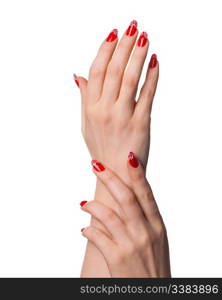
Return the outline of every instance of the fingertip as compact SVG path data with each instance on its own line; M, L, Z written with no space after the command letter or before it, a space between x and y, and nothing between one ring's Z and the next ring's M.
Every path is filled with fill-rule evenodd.
M76 85L80 90L81 95L84 97L85 95L86 90L88 82L84 77L78 76L74 73L73 75L73 79Z
M78 78L80 85L80 86L85 87L87 86L88 80L85 78L81 76L76 77Z
M78 76L74 73L73 76L74 81L79 89L79 86L80 88L79 83Z
M84 200L80 202L80 206L81 208L87 204L89 202L86 200Z
M149 64L147 69L146 76L144 83L140 91L140 92L137 103L136 110L139 117L146 116L150 117L153 101L155 95L158 82L159 74L159 63L157 59L157 55L153 54L151 57Z
M157 67L158 63L157 55L155 53L153 54L152 55L150 59L149 66L150 69L153 69Z
M91 161L92 168L93 166L94 171L98 172L102 172L105 171L105 166L100 162L94 159Z
M151 90L153 86L153 92L155 93L156 88L159 74L159 62L156 54L152 54L152 55L149 62L146 76L145 85L149 86L149 87ZM154 93L153 96L154 98Z
M128 164L127 162L129 174L131 178L132 182L132 184L141 180L144 180L145 176L145 173L143 165L140 162L138 158L134 152L129 152L128 157Z
M128 154L128 165L129 163L130 167L137 168L139 167L139 161L136 156L134 152L130 151Z
M118 28L117 30L116 28L112 30L108 35L105 40L105 42L110 42L108 43L115 41L118 37Z
M88 237L86 235L88 228L91 228L89 227L90 226L81 228L81 232L84 237Z

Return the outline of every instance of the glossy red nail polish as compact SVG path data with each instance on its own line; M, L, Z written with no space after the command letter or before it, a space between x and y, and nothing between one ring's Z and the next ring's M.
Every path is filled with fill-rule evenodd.
M86 200L82 201L81 200L80 205L81 207L85 205L88 201L84 201Z
M85 228L82 228L81 231L82 233Z
M131 36L133 36L137 30L137 21L135 20L133 20L130 24L127 30L126 31L126 35Z
M79 87L79 82L77 78L76 74L73 74L74 80L77 86Z
M144 47L146 44L148 40L148 36L146 32L142 32L138 40L137 45L140 47Z
M149 64L150 69L151 68L155 68L157 64L158 60L157 59L157 55L155 54L154 53L151 57Z
M91 162L93 167L95 171L100 172L104 171L105 169L105 168L101 163L96 160L92 160L92 162Z
M112 29L114 30L110 32L106 39L107 42L112 42L116 39L118 34L118 30L116 29Z
M129 152L128 157L128 161L131 166L135 168L137 168L139 165L139 163L134 153L133 152Z

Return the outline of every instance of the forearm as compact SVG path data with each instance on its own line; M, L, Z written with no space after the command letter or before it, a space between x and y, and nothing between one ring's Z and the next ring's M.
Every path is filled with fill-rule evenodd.
M86 248L85 255L84 259L81 273L81 277L110 277L110 274L106 263L104 258L99 250L90 242L88 242ZM115 204L115 202L101 181L97 180L95 193L94 198L94 200L100 201L105 203L111 207ZM94 226L98 227L102 227L101 223L99 223L96 219L92 217L91 220L91 225Z

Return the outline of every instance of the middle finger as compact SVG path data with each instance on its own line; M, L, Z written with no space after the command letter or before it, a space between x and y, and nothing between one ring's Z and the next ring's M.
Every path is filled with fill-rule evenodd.
M137 21L132 21L120 41L112 57L108 66L104 82L102 94L102 98L104 99L116 101L118 97L122 79L123 74L130 56L132 50L136 40L138 34L137 27Z

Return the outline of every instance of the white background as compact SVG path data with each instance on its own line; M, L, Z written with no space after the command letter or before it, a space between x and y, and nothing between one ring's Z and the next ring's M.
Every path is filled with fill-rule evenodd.
M160 78L152 116L152 140L148 171L149 178L168 230L171 253L172 273L174 277L185 276L222 276L222 244L221 227L222 193L221 189L222 151L221 135L222 125L222 93L221 89L222 51L221 33L222 23L220 1L179 1L175 0L161 1L115 1L57 0L19 1L1 0L0 5L0 206L0 276L79 276L86 240L80 235L80 229L88 224L90 218L79 210L79 201L93 198L95 178L91 171L90 158L80 132L80 96L71 76L73 72L87 77L89 67L99 45L113 28L118 28L121 36L132 19L136 19L140 31L147 30L150 41L150 53L157 52L160 64Z

